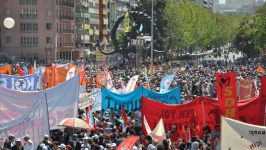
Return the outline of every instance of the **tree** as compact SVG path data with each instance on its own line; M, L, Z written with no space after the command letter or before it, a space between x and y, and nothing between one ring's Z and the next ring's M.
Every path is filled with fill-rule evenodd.
M249 15L248 15L244 17L242 22L240 22L240 25L233 39L233 43L237 49L238 49L249 56L253 53L253 54L256 53L254 47L255 29L254 17Z

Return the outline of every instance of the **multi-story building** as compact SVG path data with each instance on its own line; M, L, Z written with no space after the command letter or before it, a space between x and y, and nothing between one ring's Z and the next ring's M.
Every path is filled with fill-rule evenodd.
M74 42L74 24L75 16L74 11L75 5L74 0L18 0L14 1L10 0L0 0L0 18L1 22L7 17L13 18L15 22L15 26L11 29L6 29L3 24L0 25L1 31L0 36L1 40L0 49L1 53L8 54L5 56L13 56L13 61L21 61L32 62L35 60L42 63L51 64L53 60L60 59L66 59L70 60L73 55L72 51L73 51L75 47Z
M226 4L231 5L252 5L257 1L255 0L226 0Z
M108 21L107 17L107 0L76 0L76 34L76 47L77 45L76 51L83 51L83 47L86 51L96 50L95 44L92 44L97 40L99 39L101 41L105 38L108 33L107 30ZM83 57L83 54L78 56ZM80 53L78 54L82 54L84 53ZM84 42L84 47L83 45Z
M213 0L195 0L195 2L199 5L211 10L212 12L213 8Z
M109 15L108 13L109 19L109 29L111 30L116 20L121 16L126 13L127 13L129 7L134 6L135 6L135 0L109 0ZM124 30L123 21L118 27L118 29L116 30L120 31Z

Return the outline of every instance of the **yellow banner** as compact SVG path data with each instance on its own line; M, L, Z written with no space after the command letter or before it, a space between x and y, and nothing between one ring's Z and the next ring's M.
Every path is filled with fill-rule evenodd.
M129 13L127 13L125 14L124 23L124 32L127 32L125 33L130 32L130 18Z

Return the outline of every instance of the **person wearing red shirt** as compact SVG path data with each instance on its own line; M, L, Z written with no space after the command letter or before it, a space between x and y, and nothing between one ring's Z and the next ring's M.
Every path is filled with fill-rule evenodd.
M146 142L144 133L141 133L139 140L140 138L140 144L143 145L142 149L145 150L146 150L146 145L147 143Z

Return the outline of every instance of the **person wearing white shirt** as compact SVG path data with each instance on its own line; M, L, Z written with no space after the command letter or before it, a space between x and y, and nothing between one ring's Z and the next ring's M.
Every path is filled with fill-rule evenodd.
M24 139L24 150L33 150L33 146L32 141L30 138L31 137L27 134L25 134Z

